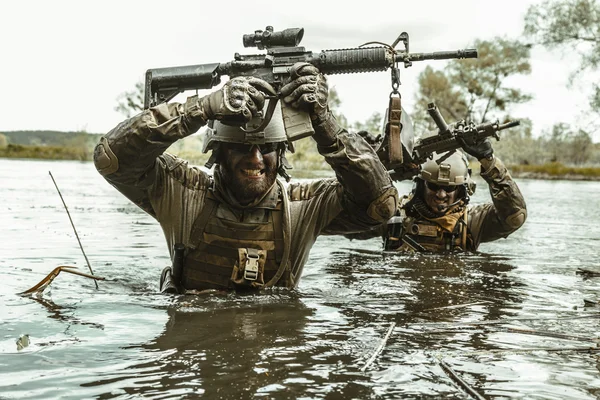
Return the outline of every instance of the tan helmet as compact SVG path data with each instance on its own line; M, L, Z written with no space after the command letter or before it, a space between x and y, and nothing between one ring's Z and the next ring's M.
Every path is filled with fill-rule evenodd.
M217 121L209 121L205 135L202 150L204 154L213 149L218 142L249 144L261 144L270 143L287 142L287 138L282 115L280 103L276 103L270 123L261 131L252 133L245 132L239 125L230 125ZM245 130L253 130L259 127L262 122L262 118L256 117L245 125ZM263 109L263 113L266 112L269 100L267 100Z
M433 152L432 158L421 165L421 169L418 175L418 177L425 181L444 186L452 186L465 185L467 195L473 195L475 191L476 185L475 181L471 177L471 172L466 155L462 151L458 150L447 157Z
M421 169L418 176L425 181L441 185L449 186L462 185L467 184L469 177L468 161L462 152L456 151L444 160L441 155L434 153L431 159L422 164Z

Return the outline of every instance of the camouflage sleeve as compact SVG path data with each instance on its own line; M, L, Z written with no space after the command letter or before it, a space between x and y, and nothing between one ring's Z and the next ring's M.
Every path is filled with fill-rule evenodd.
M324 233L358 232L376 226L385 222L395 213L398 201L397 191L393 184L387 171L370 145L358 134L349 132L339 126L336 119L332 116L315 127L315 139L318 144L318 151L324 156L326 161L333 169L340 185L339 196L343 211L332 220Z
M164 163L158 164L157 159L174 142L195 132L202 126L202 122L195 118L194 110L190 109L187 101L186 105L178 103L164 103L146 110L139 114L123 122L102 137L94 152L94 160L96 168L104 178L126 196L143 209L153 215L148 196L148 189L155 184L158 168L164 167Z
M488 182L492 203L475 206L469 210L468 219L468 225L473 241L473 250L477 249L480 243L492 241L506 237L521 227L526 220L527 214L525 201L517 185L500 159L494 157L489 165L482 164L482 168L486 168L480 175Z

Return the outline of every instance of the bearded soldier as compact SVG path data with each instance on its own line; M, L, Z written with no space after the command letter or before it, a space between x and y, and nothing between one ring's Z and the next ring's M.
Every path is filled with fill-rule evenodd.
M375 230L346 236L353 239L365 239L381 235L384 239L384 250L395 251L443 252L448 251L476 251L481 242L488 242L507 237L522 226L527 216L525 201L519 189L501 160L493 155L493 148L488 138L474 145L462 143L464 151L479 160L481 165L481 175L488 184L492 202L474 206L468 206L469 200L475 189L466 155L459 150L447 157L434 153L432 158L421 165L415 178L412 193L401 198L397 214L384 225Z
M387 221L397 209L397 193L387 172L370 146L359 136L340 127L328 108L328 86L325 78L312 64L300 63L291 68L289 81L278 94L266 81L251 77L239 77L229 80L222 88L203 97L192 96L183 104L174 102L159 104L123 122L102 138L95 150L94 158L96 167L106 180L160 223L171 252L176 244L183 249L182 270L172 271L174 285L178 291L256 289L273 286L296 288L313 243L320 234L345 234L371 228ZM280 111L277 107L270 122L261 132L247 132L260 125L261 110L277 95L290 107L309 111L318 150L336 173L336 178L284 185L277 177L278 172L287 178L285 153L289 146ZM203 152L212 152L209 164L215 162L214 174L210 175L165 151L171 144L192 134L205 125L207 129ZM164 270L160 285L165 289L171 270Z

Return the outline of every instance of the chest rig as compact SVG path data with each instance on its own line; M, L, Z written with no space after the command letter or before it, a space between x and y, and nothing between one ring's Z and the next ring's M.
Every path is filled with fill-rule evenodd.
M291 287L292 283L289 276L288 260L289 246L284 239L284 219L287 203L285 193L281 196L275 208L236 209L217 199L213 191L209 190L206 195L204 205L200 214L194 223L190 237L191 246L185 258L182 276L182 284L184 288L197 290L214 289L226 290L237 289L256 289L274 285Z
M407 216L405 210L401 208L400 216L393 217L388 223L386 236L384 244L384 250L389 251L394 251L425 252L466 251L468 238L467 219L468 213L465 206L460 212L460 214L456 222L453 226L444 228L438 223L434 219L432 220L421 217Z

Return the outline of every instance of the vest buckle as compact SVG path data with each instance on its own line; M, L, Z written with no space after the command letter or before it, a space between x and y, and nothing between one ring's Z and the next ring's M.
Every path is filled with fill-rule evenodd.
M255 249L248 248L246 251L246 264L244 268L244 279L251 281L257 280L259 271L259 252Z

